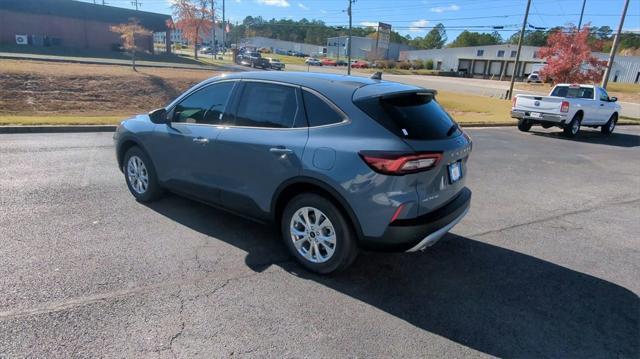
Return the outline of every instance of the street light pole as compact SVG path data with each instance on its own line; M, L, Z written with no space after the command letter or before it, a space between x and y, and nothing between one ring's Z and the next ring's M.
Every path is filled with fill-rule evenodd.
M226 41L225 43L226 37L226 30L225 11L225 0L222 0L222 42L224 49L226 49ZM227 53L226 52L226 50L223 50L223 54Z
M623 27L626 14L628 8L629 0L626 0L624 5L623 10L617 31L616 35L615 35L609 58L602 82L601 86L606 89L608 83L608 79L612 68L619 43L620 37L621 32Z
M515 79L518 68L518 64L520 57L521 49L529 13L531 2L531 0L528 0L527 3L526 10L519 38L518 45L514 67L513 72L511 78L510 85L508 93L508 97L509 101L512 98Z

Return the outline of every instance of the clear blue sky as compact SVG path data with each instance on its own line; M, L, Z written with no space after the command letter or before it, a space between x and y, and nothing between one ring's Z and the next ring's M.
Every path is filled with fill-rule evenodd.
M493 31L488 27L498 25L505 26L505 30L501 31L503 38L508 38L521 25L527 0L357 0L353 6L353 26L361 26L379 21L392 24L393 29L404 35L422 36L430 29L421 29L416 27L434 26L440 21L446 26L449 41L453 40L464 28L473 31ZM231 22L242 21L247 15L260 16L266 19L277 18L289 18L297 20L302 18L322 20L329 25L347 25L349 20L345 11L349 0L226 0L226 16ZM583 0L533 0L528 23L534 26L545 27L560 26L570 22L577 24ZM614 31L617 27L624 0L586 0L584 23L590 22L594 26L609 25ZM624 30L640 32L640 0L631 0L625 23ZM138 0L142 3L141 10L170 14L171 10L169 0ZM110 6L133 8L131 0L105 0ZM221 9L223 0L216 0L216 8ZM82 0L90 3L94 0Z

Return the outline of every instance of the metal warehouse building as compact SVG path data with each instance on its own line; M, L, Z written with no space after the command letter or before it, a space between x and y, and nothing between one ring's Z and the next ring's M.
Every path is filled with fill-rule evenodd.
M300 53L308 54L312 56L324 53L324 47L317 45L293 42L269 38L263 37L250 37L241 40L239 47L269 48L274 52L277 50L302 52Z
M137 18L142 26L153 32L162 32L169 33L167 26L167 20L171 19L170 15L159 14L69 0L0 0L0 43L5 43L38 46L60 46L101 50L113 50L121 45L120 35L110 31L111 26L128 22L130 18ZM145 36L136 41L139 47L153 53L153 36ZM169 45L166 50L170 51Z
M477 77L498 79L502 80L511 76L514 72L514 67L517 45L505 44L501 45L494 45L407 51L401 51L400 60L432 60L436 69L447 71L462 71ZM609 79L612 82L639 83L640 78L640 56L621 56L617 55ZM543 65L545 61L538 56L539 47L529 46L522 46L520 61L516 70L516 77L524 77L531 73L535 68ZM610 55L605 53L593 53L594 56L606 61Z
M390 42L388 49L377 49L378 53L378 56L372 56L376 51L376 39L373 39L365 37L353 37L352 38L352 45L351 49L352 53L352 58L359 59L366 59L379 58L391 60L398 60L402 51L414 50L415 48L411 46L403 44ZM347 58L347 52L348 36L340 36L338 37L331 37L327 39L327 55L331 57L342 58Z

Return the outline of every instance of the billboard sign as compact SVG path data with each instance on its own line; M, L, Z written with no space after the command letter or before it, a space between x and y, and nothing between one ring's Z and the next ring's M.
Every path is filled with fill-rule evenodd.
M390 48L389 47L390 38L391 30L391 25L389 24L379 22L378 25L378 33L377 48L386 49Z

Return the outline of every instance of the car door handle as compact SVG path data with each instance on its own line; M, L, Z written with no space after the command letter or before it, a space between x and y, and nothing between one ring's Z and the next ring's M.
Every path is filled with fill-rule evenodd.
M197 137L193 139L193 142L204 145L209 143L209 140L206 138L201 137Z
M293 150L280 146L276 147L272 147L269 151L272 153L281 154L288 154L293 153Z

